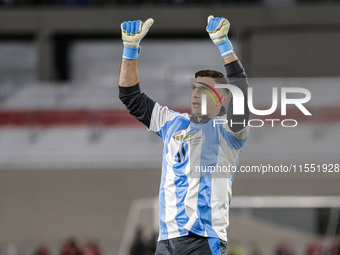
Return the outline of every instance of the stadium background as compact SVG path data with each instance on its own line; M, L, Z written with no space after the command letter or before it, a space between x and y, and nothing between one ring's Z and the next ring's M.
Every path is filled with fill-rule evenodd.
M142 53L139 62L141 86L148 95L163 104L180 109L188 109L189 85L194 71L205 68L224 69L218 51L210 41L204 29L207 15L226 16L231 22L230 38L247 71L252 86L259 89L255 103L264 107L271 103L266 88L286 86L305 87L312 92L312 100L307 104L314 116L308 119L298 117L302 124L291 130L280 127L253 129L240 161L241 165L325 163L339 163L339 107L340 5L335 1L294 1L290 0L236 1L53 1L2 1L0 8L0 255L19 255L32 254L39 244L44 243L52 254L60 254L61 246L67 238L74 237L83 244L90 240L98 242L103 254L127 254L137 225L144 228L147 239L157 226L155 199L159 185L162 141L128 115L118 98L118 77L122 48L119 25L123 20L154 18L155 23L142 43ZM229 236L231 253L232 245L240 244L248 255L259 249L264 255L274 254L279 244L288 243L296 254L303 254L312 240L321 240L325 250L313 249L314 254L331 253L330 247L339 240L339 175L318 175L284 176L239 176L234 183ZM238 249L234 254L242 255Z

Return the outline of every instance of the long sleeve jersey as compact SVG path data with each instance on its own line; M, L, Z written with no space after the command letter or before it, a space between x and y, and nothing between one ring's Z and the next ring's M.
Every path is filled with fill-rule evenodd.
M249 119L249 111L245 102L245 113L241 115L233 115L233 99L230 100L227 110L222 106L219 115L211 119L205 117L198 123L197 118L186 113L181 113L173 111L153 100L140 91L139 84L131 87L120 87L120 98L132 115L147 126L148 130L153 132L162 138L164 144L163 149L162 172L159 194L159 241L188 235L191 232L201 236L219 238L227 242L227 230L229 223L229 207L232 193L231 189L242 148L248 136L249 129L247 125L235 124L230 123L247 123ZM241 89L247 103L247 92L248 84L246 74L239 60L225 65L227 76L229 83L235 85ZM215 125L215 119L227 119L220 125Z

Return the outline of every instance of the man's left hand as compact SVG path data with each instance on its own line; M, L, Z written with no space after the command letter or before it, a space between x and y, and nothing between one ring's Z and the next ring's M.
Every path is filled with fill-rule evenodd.
M227 35L229 30L230 24L228 20L224 18L215 17L211 15L208 18L208 24L206 29L211 39L218 48L220 52L222 57L230 56L233 52L233 48L231 43L229 40Z

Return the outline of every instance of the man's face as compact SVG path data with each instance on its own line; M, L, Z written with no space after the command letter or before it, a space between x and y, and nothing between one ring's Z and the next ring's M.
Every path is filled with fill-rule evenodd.
M214 78L208 77L197 77L192 85L191 100L191 110L192 114L199 118L203 118L204 116L201 112L202 107L201 102L201 98L202 94L206 94L207 96L207 115L211 118L212 118L218 115L220 111L221 105L218 98L214 92L209 89L208 85L214 88L216 82ZM222 103L224 102L227 96L223 89L215 89L219 95L222 101ZM205 91L203 90L206 90L210 92L213 96L215 100L215 103L214 101L209 94Z

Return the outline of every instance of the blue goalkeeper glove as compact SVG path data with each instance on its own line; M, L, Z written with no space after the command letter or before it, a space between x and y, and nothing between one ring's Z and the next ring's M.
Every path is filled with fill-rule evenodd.
M137 59L139 55L140 49L139 43L144 37L147 33L152 25L154 21L152 18L148 18L144 24L141 20L124 22L121 25L122 37L124 48L123 55L123 59L129 60L133 60Z
M233 52L233 48L231 43L227 35L229 30L230 24L228 20L224 18L217 18L219 17L214 18L211 14L208 18L208 24L206 29L209 34L210 37L214 43L218 48L220 52L222 57L230 56Z

